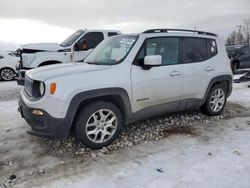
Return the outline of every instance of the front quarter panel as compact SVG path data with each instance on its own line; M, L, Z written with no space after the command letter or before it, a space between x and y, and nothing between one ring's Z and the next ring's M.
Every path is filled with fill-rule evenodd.
M57 61L62 63L66 63L66 62L70 61L69 54L71 53L67 52L38 52L40 53L36 53L36 58L30 63L29 67L31 68L35 68L37 67L44 62L51 61Z
M100 70L89 72L80 73L63 76L52 78L45 81L47 90L45 95L64 102L64 105L61 111L64 117L65 116L73 97L80 93L84 92L98 89L111 88L120 88L124 89L127 93L130 99L131 99L130 71L130 65L127 61L117 65L111 66L111 68L104 70ZM49 91L50 83L56 83L56 91L54 95L51 95Z

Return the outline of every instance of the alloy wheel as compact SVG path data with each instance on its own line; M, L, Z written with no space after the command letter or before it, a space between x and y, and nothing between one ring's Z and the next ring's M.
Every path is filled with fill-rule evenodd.
M86 126L86 132L88 139L95 143L103 143L109 140L115 133L117 128L117 124L118 124L116 115L110 110L106 109L101 109L92 114L88 120Z
M219 88L215 90L214 91L211 96L210 101L210 106L211 110L215 111L213 112L217 112L219 111L223 108L225 101L225 93L223 89Z
M1 78L6 81L9 81L13 79L15 75L13 71L10 69L6 69L8 68L4 69L1 71Z

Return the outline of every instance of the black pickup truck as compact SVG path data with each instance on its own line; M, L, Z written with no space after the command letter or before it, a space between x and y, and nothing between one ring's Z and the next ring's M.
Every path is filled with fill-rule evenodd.
M240 48L241 49L235 50L236 51L232 54L229 55L231 56L230 58L231 66L233 74L234 73L236 73L237 69L245 69L249 68L250 70L250 45L246 45Z

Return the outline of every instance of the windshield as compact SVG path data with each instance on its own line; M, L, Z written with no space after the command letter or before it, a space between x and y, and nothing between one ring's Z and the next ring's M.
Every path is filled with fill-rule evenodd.
M131 49L137 38L137 36L115 36L107 39L100 43L93 51L84 61L85 62L91 64L109 65L116 64L120 63L127 55Z
M71 35L65 40L61 43L61 46L66 47L70 46L85 32L83 30L79 30L77 31Z

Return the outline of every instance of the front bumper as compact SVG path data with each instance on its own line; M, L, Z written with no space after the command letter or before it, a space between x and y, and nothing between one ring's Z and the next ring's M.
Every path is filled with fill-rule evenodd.
M66 116L64 119L55 118L51 116L45 111L41 109L35 109L42 111L43 115L34 115L33 112L34 109L29 107L25 104L21 98L20 98L19 102L19 106L18 110L23 118L24 118L29 125L30 125L31 129L27 131L29 134L42 137L57 139L61 139L67 137L71 126Z

